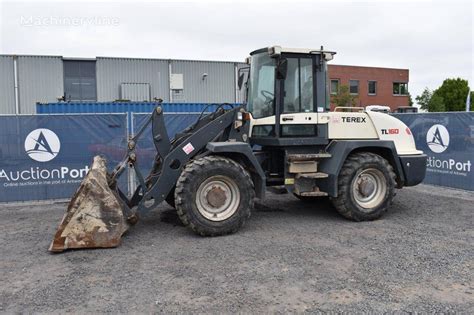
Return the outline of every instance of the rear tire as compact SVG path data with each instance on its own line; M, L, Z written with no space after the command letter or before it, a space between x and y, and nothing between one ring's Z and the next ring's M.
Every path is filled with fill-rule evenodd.
M386 212L394 196L395 182L395 174L391 165L382 157L373 153L363 152L350 155L344 163L338 178L338 196L330 199L334 206L339 213L346 218L356 221L365 221L378 219Z
M207 156L188 163L177 182L175 192L175 203L178 214L183 224L201 236L215 236L233 233L240 229L249 217L254 206L255 193L253 183L249 174L242 166L231 159L218 156Z

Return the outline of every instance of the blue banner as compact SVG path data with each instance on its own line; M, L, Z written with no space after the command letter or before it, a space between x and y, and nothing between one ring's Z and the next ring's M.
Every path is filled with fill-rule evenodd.
M97 114L95 115L43 115L21 116L0 116L0 202L70 198L87 172L94 156L100 154L104 155L109 161L109 170L116 166L114 161L120 160L125 153L127 130L127 119L125 114ZM124 173L119 183L120 187L126 190L127 186L127 177Z
M109 162L110 170L125 156L127 141L127 116L123 114L88 114L84 115L42 115L20 116L0 116L0 202L70 198L87 172L93 156L103 154ZM418 149L422 150L428 155L427 172L424 183L457 188L474 191L473 159L474 155L474 113L459 113L394 114L409 126L414 136ZM148 126L137 145L138 162L144 176L148 175L156 154L151 135L151 128ZM170 139L196 121L199 117L199 113L165 114L165 123ZM130 133L137 132L146 121L150 114L132 114L133 128ZM126 172L120 179L119 184L123 191L127 192L128 178Z
M424 183L442 186L457 188L474 191L474 172L473 168L474 148L474 112L448 112L446 113L418 113L396 114L392 115L405 123L410 129L414 136L417 148L423 151L428 156L427 165L427 171Z

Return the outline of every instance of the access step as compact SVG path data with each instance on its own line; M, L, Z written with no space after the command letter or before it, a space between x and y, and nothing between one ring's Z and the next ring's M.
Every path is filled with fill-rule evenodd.
M319 172L313 172L309 173L299 173L295 176L297 180L298 179L300 178L311 179L317 179L328 178L328 174L327 173Z
M287 159L289 162L308 161L313 161L318 160L324 158L330 158L332 154L325 152L320 152L322 153L302 154L291 154L287 155Z
M305 197L319 197L328 196L328 193L320 191L313 191L309 192L300 192L299 195Z

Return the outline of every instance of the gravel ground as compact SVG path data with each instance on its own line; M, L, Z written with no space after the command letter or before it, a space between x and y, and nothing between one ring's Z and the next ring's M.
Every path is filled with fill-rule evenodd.
M390 210L383 219L372 222L354 223L341 218L325 199L316 205L299 201L291 195L268 195L266 201L258 205L247 225L236 235L213 238L198 237L181 225L174 211L165 205L147 215L124 237L122 245L116 249L71 251L60 254L49 254L46 250L65 209L65 204L17 205L1 205L0 236L1 251L0 264L0 312L72 312L76 313L109 312L161 312L166 313L189 312L209 313L234 312L293 312L344 311L361 313L394 311L413 312L474 313L473 193L426 186L400 190Z

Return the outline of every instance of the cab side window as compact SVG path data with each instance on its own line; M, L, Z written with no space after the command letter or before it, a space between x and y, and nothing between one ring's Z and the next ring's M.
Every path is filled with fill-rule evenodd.
M284 106L283 112L288 113L299 112L299 100L298 102L299 96L299 73L298 58L288 58L288 64L287 75L285 79L284 86L284 95L283 108Z
M284 88L283 113L312 112L314 111L313 94L313 89L312 58L288 58L288 64L287 75L284 84Z
M312 59L304 58L300 58L300 73L301 91L300 112L313 112L313 88Z

